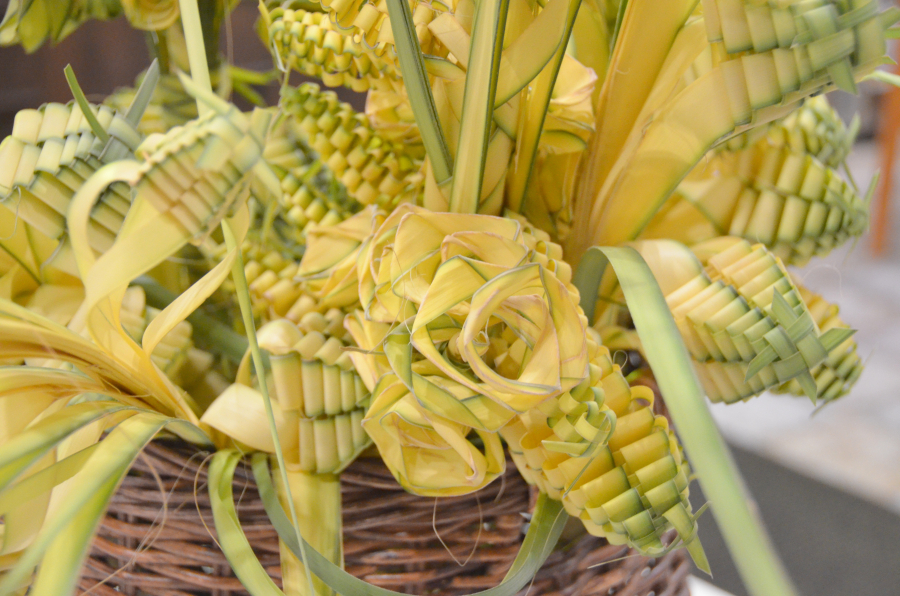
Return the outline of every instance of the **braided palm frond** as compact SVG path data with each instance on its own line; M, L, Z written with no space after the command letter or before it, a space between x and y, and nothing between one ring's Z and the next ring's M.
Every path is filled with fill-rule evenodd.
M808 98L800 108L770 128L769 134L772 144L783 144L795 152L810 154L827 167L836 168L844 163L857 137L860 123L857 116L848 127L824 96Z
M265 147L264 157L271 166L280 180L283 193L280 207L282 219L292 226L291 234L297 243L304 243L308 228L317 225L334 225L346 219L363 207L348 195L347 190L304 140L306 135L293 116L279 119Z
M116 17L123 11L119 0L9 0L3 20L0 24L0 45L5 46L19 44L29 53L34 52L47 41L58 43L89 19L109 20Z
M542 407L519 416L500 432L510 447L513 459L523 476L554 498L560 498L570 514L579 517L591 534L604 537L612 544L629 544L647 554L664 552L663 534L674 526L682 539L698 555L703 551L694 540L696 525L688 499L689 469L676 438L665 418L654 414L651 408L654 396L648 387L630 387L617 366L613 364L607 349L591 341L593 353L588 382ZM607 439L598 442L595 437L606 422Z
M60 239L66 231L66 216L71 199L87 178L104 164L131 155L143 138L123 115L105 106L96 107L96 119L111 138L106 144L97 138L77 104L49 103L36 110L22 110L16 116L12 133L0 146L0 201L24 220L49 238ZM93 209L90 224L92 247L99 252L110 248L131 203L130 189L123 182L111 186Z
M293 69L303 74L319 78L326 87L345 86L357 92L368 91L375 81L384 78L400 79L396 60L378 54L356 39L352 32L339 28L327 13L306 11L299 2L285 2L270 11L263 7L262 25L266 27L265 36L280 62L287 69Z
M617 157L614 167L598 166L597 170L615 176L608 180L597 174L598 181L584 186L588 189L599 189L594 198L581 201L591 212L590 219L579 219L578 245L570 248L578 254L592 244L611 245L637 238L666 199L708 150L728 137L781 118L797 108L805 98L839 88L855 92L857 82L883 64L888 29L900 16L896 9L879 13L877 2L868 0L853 3L792 1L776 4L752 4L746 12L742 0L709 0L703 4L707 41L695 36L697 28L684 28L680 36L697 51L688 55L699 56L685 72L684 61L671 59L672 71L662 78L640 113L641 118L631 130L635 140L627 152ZM685 147L660 160L657 147ZM599 153L592 158L603 164L606 156ZM596 137L598 147L604 143L602 134ZM679 75L680 83L669 84Z
M856 93L855 70L871 68L880 63L884 50L884 22L897 17L879 13L877 3L869 1L847 3L759 2L745 7L743 0L713 0L718 10L704 12L709 42L721 42L721 53L713 51L713 63L740 59L743 72L748 75L768 71L775 76L767 77L770 86L757 85L756 89L748 87L751 104L769 104L772 99L798 91L807 97L816 86L831 85ZM729 14L727 21L717 16ZM755 78L757 84L765 79Z
M340 320L335 328L320 315L297 324L283 320L268 323L259 330L260 347L270 353L271 377L280 437L287 465L291 471L317 474L337 473L352 462L372 442L363 429L362 420L369 401L369 393L343 349L348 344L340 338L344 335ZM261 394L247 384L235 384L218 397L203 416L202 421L230 437L255 448L270 452L274 449L265 416ZM249 372L243 377L239 372L239 381L249 381Z
M751 181L737 198L728 230L729 235L740 236L766 244L775 254L790 264L803 265L813 256L824 256L851 238L861 236L868 228L869 200L840 178L836 171L823 165L811 156L770 148L757 155L756 168L751 165L749 174L738 173L740 178Z
M410 155L403 145L387 139L374 130L364 115L357 112L348 104L341 102L333 92L321 90L317 85L306 83L286 93L282 101L283 108L288 115L291 134L311 148L323 163L344 186L351 197L363 205L377 204L384 206L392 206L405 202L414 202L421 193L424 182L421 172L423 162L416 154Z
M811 400L817 401L820 391L812 372L852 337L853 330L833 327L824 331L819 330L801 294L779 259L760 244L754 246L742 238L723 237L695 246L694 252L673 241L643 241L635 244L658 280L687 347L696 363L696 371L711 401L730 403L751 398L766 390L794 381Z
M766 126L756 128L726 140L717 150L737 151L751 147L766 136L771 145L787 147L796 153L805 153L814 157L827 167L836 168L843 164L853 145L859 130L859 118L854 118L850 125L846 125L825 97L821 95L806 99L800 107L784 118L773 122Z
M360 48L383 65L391 64L394 71L398 68L393 46L393 41L386 0L355 2L344 0L327 0L321 3L325 9L327 18L333 23L327 30L339 32L353 40L354 46ZM457 2L427 2L415 0L411 5L414 25L423 53L438 56L445 56L427 25L444 12L455 12ZM298 11L306 12L297 0L268 0L265 4L264 21L270 32L274 26L276 32L292 30L303 17ZM275 25L277 19L285 19L285 25Z
M670 205L654 219L643 234L644 238L669 238L692 243L723 235L739 236L754 242L761 242L788 264L803 265L814 256L823 256L852 238L861 236L868 227L869 195L861 196L856 189L841 178L836 168L843 160L855 135L854 130L843 126L832 111L825 111L818 101L771 126L749 146L734 150L719 149L712 154L708 163L701 162L680 186ZM823 114L830 117L818 119Z
M158 210L177 220L186 237L199 243L232 208L251 198L261 205L280 197L280 181L262 157L267 132L272 115L270 111L256 109L248 115L241 112L234 106L211 94L200 93L201 98L212 108L207 114L169 131L164 135L151 135L134 151L141 161L139 178L135 185L136 195L144 198ZM185 77L182 84L189 84L189 91L197 92Z
M335 333L342 327L343 311L322 304L312 297L305 282L298 279L299 262L262 244L249 239L244 243L245 273L254 308L254 314L263 321L270 321L282 318L297 324L312 325L306 317L324 317L327 323L326 327L329 333ZM226 290L233 287L227 281L224 285Z

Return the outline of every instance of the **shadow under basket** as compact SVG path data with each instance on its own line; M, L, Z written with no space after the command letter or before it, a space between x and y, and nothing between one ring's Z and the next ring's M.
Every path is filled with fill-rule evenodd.
M346 571L373 584L414 595L464 595L499 585L516 555L527 523L522 514L530 510L531 490L510 462L504 476L476 494L435 500L405 493L378 458L360 458L341 474ZM112 596L147 594L173 596L197 595L228 596L246 593L211 536L215 532L207 493L205 455L191 446L174 441L156 441L146 448L116 494L101 525L79 583L79 593ZM531 585L520 593L532 596L688 596L687 577L691 567L682 548L657 559L643 557L627 547L609 545L605 540L567 530ZM243 529L266 570L281 585L277 535L268 520L247 464L235 473L234 494Z

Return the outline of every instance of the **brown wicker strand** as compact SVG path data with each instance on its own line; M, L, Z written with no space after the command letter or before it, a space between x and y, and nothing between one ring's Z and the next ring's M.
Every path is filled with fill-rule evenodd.
M342 475L345 562L348 572L373 584L416 595L461 595L489 588L501 582L516 555L523 536L532 499L531 490L511 465L503 478L475 494L436 500L405 493L378 458L359 458ZM115 496L101 526L79 584L80 592L101 596L137 596L145 594L171 596L232 596L246 594L212 537L214 531L206 484L205 459L191 446L173 441L156 441L145 450ZM529 587L520 592L532 596L688 596L686 581L690 566L682 550L656 559L646 558L623 546L614 546L578 531L574 523ZM240 465L235 474L234 491L238 514L247 537L268 573L280 584L280 564L277 535L269 523L248 467Z

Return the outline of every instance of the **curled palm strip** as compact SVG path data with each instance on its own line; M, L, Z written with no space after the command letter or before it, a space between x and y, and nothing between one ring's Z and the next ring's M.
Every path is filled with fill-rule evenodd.
M171 379L182 386L180 372L187 363L193 344L191 339L193 330L191 324L186 321L181 321L168 332L155 347L150 356L153 363ZM131 287L125 292L120 313L122 327L135 342L140 342L148 325L159 315L161 310L146 305L146 297L143 289L139 287Z
M359 280L358 257L363 243L368 241L371 233L378 230L385 221L386 214L371 206L335 226L326 226L315 228L309 232L307 249L300 263L297 275L306 281L307 287L322 307L352 308L359 303ZM405 214L407 207L402 206L397 209Z
M847 390L843 379L839 380L840 387L830 387L831 379L819 387L811 371L829 359L829 354L842 347L855 331L834 327L823 332L818 329L799 291L779 260L761 245L752 246L745 239L723 238L693 247L694 253L674 241L644 241L635 245L656 276L692 357L706 393L711 400L731 402L752 397L771 387L777 387L794 380L814 403L819 396L841 394Z
M386 465L400 484L409 491L423 496L449 496L468 493L480 489L504 473L506 464L499 435L453 421L426 408L395 374L387 373L380 378L373 391L371 405L365 415L363 426L376 445ZM460 384L435 376L424 378L465 403L473 398L472 392ZM469 436L474 432L480 440L481 446Z

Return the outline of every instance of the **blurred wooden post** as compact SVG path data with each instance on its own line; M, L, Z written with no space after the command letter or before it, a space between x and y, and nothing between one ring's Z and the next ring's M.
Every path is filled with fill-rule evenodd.
M900 88L891 85L882 97L879 113L879 119L878 142L881 160L881 182L875 198L875 203L872 207L872 223L871 227L872 237L871 249L874 256L883 256L888 248L890 228L890 204L892 196L895 158L898 139L900 132ZM900 65L894 65L893 72L900 74Z

